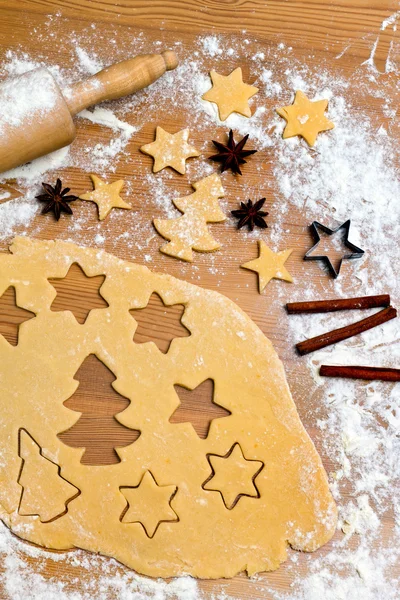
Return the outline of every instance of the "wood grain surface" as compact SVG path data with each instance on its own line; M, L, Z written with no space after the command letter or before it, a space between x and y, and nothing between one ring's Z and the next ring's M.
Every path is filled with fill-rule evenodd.
M26 51L42 60L44 53L54 64L71 65L73 60L66 39L87 32L91 22L96 23L96 36L90 44L102 59L108 60L105 39L121 40L120 59L127 58L126 39L143 33L147 42L161 41L160 48L167 48L179 40L186 55L196 51L196 37L200 34L246 35L253 50L273 48L281 41L291 46L297 59L312 65L322 64L349 78L359 65L370 58L372 46L376 42L375 67L383 72L391 43L400 36L391 25L381 32L381 23L398 9L397 2L381 0L287 0L17 0L0 0L0 47L3 58L7 50ZM284 301L291 301L291 285L273 280L263 295L258 294L256 274L239 269L240 264L257 257L257 244L246 236L236 234L233 221L228 226L212 225L211 230L223 243L223 249L213 256L196 254L195 265L187 265L161 254L158 249L162 240L156 234L145 249L152 257L151 268L221 292L239 304L271 340L284 363L289 383L301 418L321 455L328 473L338 467L324 452L321 432L316 426L316 419L326 417L326 410L319 401L318 393L309 397L310 375L304 361L296 355L289 331L289 318L284 309ZM66 443L84 445L96 418L99 434L87 457L88 464L96 464L100 456L105 460L115 460L111 439L123 445L132 439L132 431L118 431L112 420L114 414L124 409L126 400L113 392L111 377L92 358L76 376L87 395L75 398L69 408L86 415L74 432L64 433ZM155 125L159 123L171 132L187 126L185 117L163 108L160 113L148 108L148 122L135 134L117 163L115 172L106 173L110 181L124 179L130 192L123 196L143 218L149 221L154 217L154 208L145 201L148 193L145 175L151 169L152 159L138 152L139 147L153 140ZM319 298L334 297L333 282L317 263L304 263L302 257L313 241L301 211L293 210L285 214L281 225L286 232L285 246L295 248L287 266L296 281L312 280ZM222 590L236 598L251 600L272 597L268 590L290 591L292 577L289 561L278 570L250 581L244 574L226 582L200 582L199 587L210 596ZM83 279L78 269L73 268L68 285L54 284L60 292L53 310L72 310L80 320L84 320L88 306L102 306L104 302L98 292L100 281L96 278ZM122 258L149 266L140 250L129 244L119 235L124 227L125 211L121 211L103 229L105 240L103 248ZM156 333L156 342L165 347L170 337L179 333L179 309L169 315L154 297L149 310L142 318L139 343L152 338L154 315L167 314L164 331ZM268 189L269 220L275 218L271 210L274 180L266 149L250 158L246 167L246 182L255 189ZM0 301L0 332L12 343L16 343L15 324L27 317L14 308L12 290ZM360 89L359 104L354 108L367 114L375 125L389 127L392 135L400 135L398 123L389 123L380 110L381 100ZM44 227L42 215L37 214L27 233L43 239L69 238L73 242L73 235L66 233L67 221L63 218L57 223L49 216ZM87 573L66 563L49 561L43 576L72 575L68 588L78 590ZM75 166L56 173L74 193L81 194L91 188L88 174ZM101 143L107 139L107 130L93 123L79 121L76 144ZM233 210L244 197L237 178L227 172L224 181L228 209ZM363 290L354 286L352 261L344 261L340 278L349 296L362 295ZM171 172L165 183L171 191L181 195L190 193L190 179ZM194 420L204 435L204 414L198 414L187 396L179 418ZM40 33L53 18L54 44L43 49ZM397 81L384 73L385 90L398 105ZM83 202L92 228L98 227L96 205ZM89 396L94 381L102 381L100 419L97 399ZM202 146L204 133L191 128L191 144ZM383 542L388 537L393 526L393 516L384 517ZM305 573L309 556L298 553L297 569ZM241 62L245 81L251 81L251 64ZM15 182L9 180L4 188L16 196L19 192ZM212 386L199 391L201 401L210 400ZM226 61L226 72L238 64L236 59ZM100 575L94 567L90 575L93 579ZM329 551L329 544L317 553L321 555ZM205 156L214 152L210 141ZM7 242L1 242L0 250L7 251ZM210 129L207 139L211 140L216 131ZM213 273L209 261L217 267ZM20 226L15 233L26 230Z

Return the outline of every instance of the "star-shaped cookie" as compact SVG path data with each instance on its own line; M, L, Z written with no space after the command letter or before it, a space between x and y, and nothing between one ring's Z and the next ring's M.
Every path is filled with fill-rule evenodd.
M255 479L264 467L263 462L256 460L250 460L246 459L239 444L235 443L225 456L210 454L207 457L212 469L212 474L203 485L203 489L213 491L218 491L221 495L225 505L229 510L233 509L242 496L246 496L254 498L260 498L259 493L255 483Z
M153 171L155 173L169 166L181 174L185 174L185 163L188 158L201 155L194 147L188 144L189 129L184 129L174 134L172 134L157 126L156 131L156 138L154 142L145 145L140 148L142 152L151 156L154 158Z
M179 520L177 515L170 505L170 503L177 490L177 486L173 485L161 486L158 485L151 472L146 471L138 486L134 487L121 487L120 490L127 500L128 506L124 511L121 518L121 523L140 523L145 530L148 537L152 538L155 534L161 522L177 522Z
M318 133L333 129L334 125L324 114L328 105L328 100L310 101L304 93L300 91L296 91L295 98L293 104L276 109L277 113L288 122L283 133L283 138L287 138L295 136L302 136L310 146L314 146Z
M90 174L94 187L94 190L79 196L80 199L96 203L98 207L99 219L104 220L105 218L113 208L121 208L131 210L132 207L123 200L119 195L124 184L124 180L119 180L109 184L103 181L97 176L93 174Z
M266 245L264 241L259 240L259 257L240 266L243 268L254 271L258 273L259 283L259 293L263 293L262 292L271 279L280 279L290 282L294 282L290 274L284 266L284 264L294 250L288 249L275 253Z
M250 98L258 92L258 88L250 85L243 82L242 75L242 71L239 66L227 76L223 76L212 70L210 74L213 86L201 98L205 100L216 103L218 107L220 121L225 121L230 115L235 112L247 117L251 117L251 111L248 102Z

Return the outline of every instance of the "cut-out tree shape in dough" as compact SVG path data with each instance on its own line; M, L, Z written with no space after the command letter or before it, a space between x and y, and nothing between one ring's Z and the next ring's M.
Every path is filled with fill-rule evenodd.
M59 279L49 279L49 283L56 289L57 293L51 306L51 311L71 311L74 315L77 321L81 324L85 322L91 310L106 308L108 304L101 295L101 288L106 277L103 275L88 277L79 264L72 264L66 276Z
M19 339L19 330L21 324L35 317L35 314L18 306L16 296L16 291L14 286L9 286L5 291L0 298L0 333L7 341L10 345L17 346Z
M236 442L224 456L209 454L207 457L212 469L212 474L203 484L203 489L220 492L225 505L230 510L234 508L242 496L247 496L251 498L259 498L260 494L255 483L256 478L264 467L264 464L260 461L245 458L239 444Z
M285 377L283 366L269 340L238 306L223 295L122 260L97 249L81 248L67 242L35 241L20 236L11 245L11 253L0 253L0 289L5 290L13 281L25 282L16 289L19 301L39 315L23 326L23 342L15 352L5 343L0 343L0 417L0 517L16 535L41 546L62 550L80 548L107 555L150 577L171 577L183 574L206 578L231 577L244 570L250 574L275 569L286 560L289 546L302 551L314 551L330 540L336 529L337 513L320 457L301 423ZM130 430L141 430L138 441L121 448L108 424L106 428L121 460L118 464L80 464L83 450L66 444L56 435L71 428L80 416L63 404L79 389L76 374L90 354L95 354L114 373L113 387L129 406L112 405L116 420ZM63 517L47 523L18 513L22 487L17 483L22 463L16 447L20 428L30 431L48 459L60 465L61 475L81 491ZM88 275L101 273L106 277L101 291L111 307L93 311L83 327L74 321L71 314L51 312L50 307L55 295L48 278L63 278L72 263L78 263ZM169 352L163 355L154 344L133 343L136 324L130 309L146 305L155 290L167 305L185 305L184 323L192 335L173 342ZM168 421L179 405L174 383L192 390L208 379L215 381L216 401L233 414L213 420L206 439L198 437L190 424L175 424ZM74 439L91 440L103 397L96 387L100 378L95 375L88 388L93 400L92 420L85 417L85 426ZM166 494L162 503L139 486L145 473L149 488ZM97 458L104 450L104 442L96 448ZM144 509L137 513L140 498ZM106 405L113 400L104 395Z
M167 353L174 338L185 337L190 336L190 331L185 327L181 321L185 308L182 304L166 305L157 293L153 293L150 298L146 307L138 309L131 309L129 312L134 318L138 325L135 331L133 341L138 344L150 342L154 342L162 353Z
M161 523L170 522L179 522L178 516L171 506L171 502L177 492L177 486L173 485L158 485L151 472L146 471L137 487L122 486L120 490L124 496L128 504L121 516L122 523L140 523L149 538L153 538L157 530Z
M115 380L115 375L93 354L87 357L75 375L79 385L75 393L64 403L67 408L82 413L75 425L58 435L62 442L68 446L85 449L81 462L88 465L106 465L118 463L120 459L115 449L129 445L135 442L140 436L140 431L128 428L117 421L114 415L125 410L129 404L129 400L117 393L112 384Z
M42 523L47 523L59 518L66 514L68 510L68 504L80 494L80 490L70 483L62 476L60 467L42 454L42 450L26 430L21 429L19 433L19 455L22 460L22 464L18 482L22 489L18 513L23 516L39 516Z
M214 399L215 389L214 381L209 378L191 390L179 385L174 386L176 392L181 403L170 418L170 423L190 423L198 436L203 439L207 438L211 424L214 419L223 418L231 415L230 411L218 404Z
M158 233L166 239L171 241L167 244L163 245L160 249L163 253L189 262L193 261L193 250L200 252L210 252L218 249L220 245L210 234L207 223L223 222L226 218L220 207L218 199L224 196L224 192L220 178L217 174L213 174L191 185L196 191L190 195L172 200L174 204L184 215L174 219L154 219L153 223Z

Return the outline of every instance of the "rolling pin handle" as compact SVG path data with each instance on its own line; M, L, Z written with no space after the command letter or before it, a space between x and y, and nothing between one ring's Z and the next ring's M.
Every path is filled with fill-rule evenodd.
M168 70L174 70L178 64L177 56L173 50L166 50L160 54L142 55L110 66L83 81L74 84L69 88L62 91L72 117L83 110L100 102L117 99L134 93L153 83Z
M166 66L166 70L168 71L173 70L178 66L178 60L176 55L174 51L172 50L167 50L161 53L161 54L164 60Z

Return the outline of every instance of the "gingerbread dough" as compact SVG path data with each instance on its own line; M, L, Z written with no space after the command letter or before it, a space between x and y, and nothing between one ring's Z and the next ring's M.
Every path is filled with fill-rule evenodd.
M90 176L93 182L94 190L86 193L80 196L80 199L96 203L98 207L99 220L104 220L113 208L120 208L130 210L133 208L120 197L120 193L124 184L124 180L119 180L109 184L101 180L98 176L91 174Z
M249 99L258 92L258 88L250 85L243 82L242 75L242 71L239 66L227 76L223 76L212 70L210 74L213 85L211 89L206 92L201 99L216 103L218 107L220 121L225 121L230 115L235 112L247 117L251 117L251 110L248 103Z
M288 122L283 133L283 138L287 138L295 136L302 136L311 147L315 144L318 133L333 129L334 125L324 114L328 105L328 100L310 101L303 92L297 91L295 95L295 99L292 105L287 106L277 109L277 113Z
M110 556L148 576L167 577L185 574L207 578L230 577L245 569L249 574L275 569L286 559L288 546L312 552L331 539L336 527L336 509L321 461L300 420L286 381L283 366L268 339L239 307L222 295L124 261L96 249L83 248L61 241L33 241L21 236L13 242L10 253L0 254L0 294L11 284L16 287L18 304L37 315L21 325L18 345L13 347L0 335L1 409L0 516L18 537L47 548L62 549L82 548ZM114 388L132 402L117 418L123 425L141 430L141 436L131 445L117 450L121 463L91 467L80 462L84 450L65 445L56 435L76 423L76 413L63 405L80 384L73 378L87 356L93 353L115 374ZM168 304L184 304L182 320L192 335L173 340L166 355L152 342L134 344L135 322L130 310L145 307L154 291ZM70 311L50 311L56 292L48 279L65 277L72 263L78 263L89 276L106 275L101 293L110 306L91 310L85 324L79 324ZM215 401L232 414L212 421L207 437L200 440L190 423L171 423L169 419L179 404L174 384L193 389L208 378L215 380Z
M289 249L281 251L275 253L266 245L264 241L260 240L258 241L259 253L259 257L240 266L243 268L258 273L259 290L260 295L271 279L278 279L293 283L292 277L285 267L284 264L293 251L293 249Z
M189 129L184 129L172 135L157 125L156 133L156 137L155 141L149 144L144 145L139 149L144 153L154 157L153 172L155 173L169 166L181 174L185 174L186 160L191 157L196 157L201 154L192 146L188 145Z

